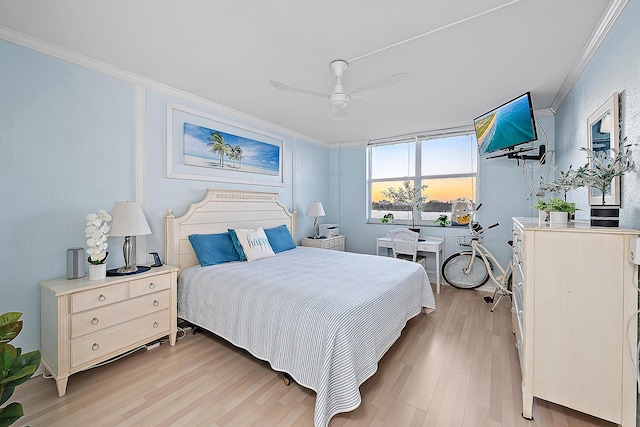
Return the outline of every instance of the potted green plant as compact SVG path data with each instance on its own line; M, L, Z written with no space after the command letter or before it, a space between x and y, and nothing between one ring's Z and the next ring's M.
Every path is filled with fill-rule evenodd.
M579 150L586 152L590 163L581 168L580 174L585 184L598 190L601 195L601 205L605 205L605 196L610 189L613 181L616 177L621 177L627 172L634 169L634 164L630 150L630 144L625 144L620 151L612 148L613 158L605 151L601 151L595 152L591 149L583 147Z
M550 224L551 226L567 224L569 215L575 212L576 208L574 203L568 202L560 198L551 198L546 202L549 212Z
M390 223L393 221L394 215L391 213L387 213L381 218L381 222L384 223Z
M554 177L552 181L548 181L542 177L540 179L539 189L546 193L553 193L562 194L564 200L566 200L567 193L572 190L586 185L583 176L583 168L573 169L571 164L567 171L558 171L556 168L554 172Z
M441 214L435 221L434 219L434 223L437 223L439 226L444 227L449 224L450 224L450 221L446 214Z
M423 194L424 190L429 186L423 185L419 187L415 187L414 183L409 180L404 180L402 186L397 188L390 187L382 191L383 195L391 200L394 206L406 208L411 211L412 226L411 230L419 233L420 229L415 227L415 216L413 212L414 209L420 213L423 209L423 204L429 196Z
M17 312L8 312L0 316L0 405L4 404L12 395L17 386L27 381L36 371L40 365L41 357L39 349L22 355L22 348L16 348L9 343L21 332L23 323L20 319L23 313ZM13 402L0 408L0 427L8 426L14 423L24 415L23 406L17 402Z

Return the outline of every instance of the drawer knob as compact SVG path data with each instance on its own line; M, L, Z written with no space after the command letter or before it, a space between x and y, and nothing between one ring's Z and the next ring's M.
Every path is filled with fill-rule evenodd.
M153 328L158 328L159 325L158 322L154 322L153 324Z
M99 348L99 344L95 343L92 346L92 350L95 351L97 351Z
M100 302L104 302L106 300L106 296L102 294L100 294L98 298L98 299Z
M523 312L524 311L520 310L518 312L518 317L522 318L523 314Z
M91 321L92 326L93 325L97 325L99 322L98 318L94 317Z
M520 341L516 341L516 342L515 346L519 349L523 348L522 347L522 342Z
M154 300L153 302L153 306L157 306L159 305L159 301L158 300Z
M155 284L152 282L150 283L149 284L149 289L153 289L155 288Z

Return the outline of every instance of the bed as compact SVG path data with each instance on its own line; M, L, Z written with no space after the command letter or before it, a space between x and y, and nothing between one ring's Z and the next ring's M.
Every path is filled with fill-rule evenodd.
M256 261L236 261L201 267L189 239L189 234L224 233L231 229L286 226L295 242L296 216L279 202L275 193L267 193L209 190L203 201L190 206L184 215L178 218L169 213L166 218L166 262L181 269L178 286L178 317L210 331L269 363L274 370L288 374L298 383L316 392L314 422L317 427L326 427L334 414L354 410L361 402L359 386L377 371L378 362L399 336L407 321L421 312L435 309L435 301L425 270L418 264L392 258L303 247L296 247Z

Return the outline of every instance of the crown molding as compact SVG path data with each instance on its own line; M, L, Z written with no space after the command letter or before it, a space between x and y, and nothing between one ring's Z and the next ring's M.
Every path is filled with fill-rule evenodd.
M628 2L628 0L612 0L608 7L581 53L563 82L550 108L553 112L557 111L559 107L571 90L602 43L604 39Z
M224 113L236 118L252 121L277 132L281 132L293 137L321 145L327 145L327 143L312 137L239 111L200 97L187 92L121 69L112 65L60 47L6 27L0 25L0 38L7 41L67 62L137 85L163 93L200 106L204 108L214 109L218 112Z

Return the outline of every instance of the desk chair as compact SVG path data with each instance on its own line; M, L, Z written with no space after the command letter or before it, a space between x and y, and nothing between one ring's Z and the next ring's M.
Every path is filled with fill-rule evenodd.
M414 232L404 228L394 230L390 231L389 230L388 235L391 239L392 243L393 257L407 260L421 264L426 272L426 259L424 256L418 255L417 246L418 248L419 233Z

